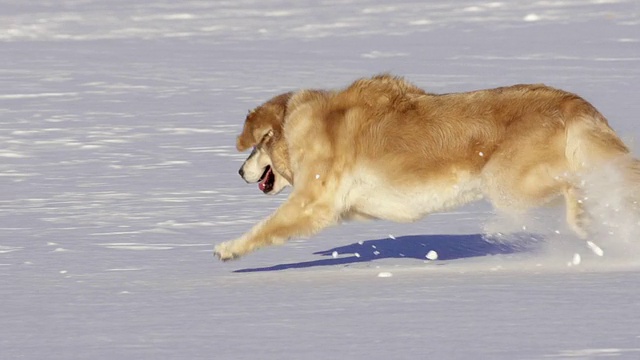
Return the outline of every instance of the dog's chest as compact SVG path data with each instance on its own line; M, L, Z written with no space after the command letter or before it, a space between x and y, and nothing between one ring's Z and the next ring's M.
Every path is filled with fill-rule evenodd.
M377 218L400 222L408 222L417 220L428 214L453 208L482 198L479 179L467 179L453 183L440 182L424 183L413 186L394 186L394 184L384 182L374 178L369 178L364 181L359 181L356 186L352 187L347 196L347 206L355 213Z

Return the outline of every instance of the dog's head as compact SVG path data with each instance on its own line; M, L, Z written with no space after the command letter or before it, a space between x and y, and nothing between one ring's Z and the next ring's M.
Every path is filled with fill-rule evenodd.
M269 195L276 194L292 184L287 147L284 138L283 129L288 100L292 97L292 93L285 93L275 97L265 103L250 111L245 120L242 132L237 138L236 146L238 151L245 151L253 147L253 150L241 167L239 171L240 176L248 183L257 183L260 190Z

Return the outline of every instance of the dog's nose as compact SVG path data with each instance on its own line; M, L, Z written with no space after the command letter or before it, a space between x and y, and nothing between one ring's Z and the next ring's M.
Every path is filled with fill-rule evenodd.
M244 172L243 168L240 168L238 172L241 177L244 178Z

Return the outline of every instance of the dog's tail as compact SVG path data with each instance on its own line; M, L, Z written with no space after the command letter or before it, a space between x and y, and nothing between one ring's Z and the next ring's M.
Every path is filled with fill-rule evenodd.
M640 216L640 161L632 156L628 148L610 127L605 117L596 110L592 105L581 99L572 99L569 106L564 109L566 140L565 155L572 173L577 175L574 181L574 186L578 192L583 194L581 205L591 216L599 218L597 223L592 223L591 227L604 225L609 228L615 223L616 232L624 228L639 233L638 220Z
M609 125L605 117L587 102L578 97L569 101L566 105L564 111L566 138L565 154L572 172L576 173L596 171L611 166L619 169L621 176L625 178L629 185L640 188L640 161L632 157L628 148Z

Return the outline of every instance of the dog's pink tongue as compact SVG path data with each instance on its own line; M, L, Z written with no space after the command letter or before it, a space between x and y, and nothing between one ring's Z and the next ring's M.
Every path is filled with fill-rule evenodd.
M263 178L259 183L258 185L260 190L263 191L265 190L266 186L266 182L268 181L272 174L272 172L271 168L269 168L266 174Z

